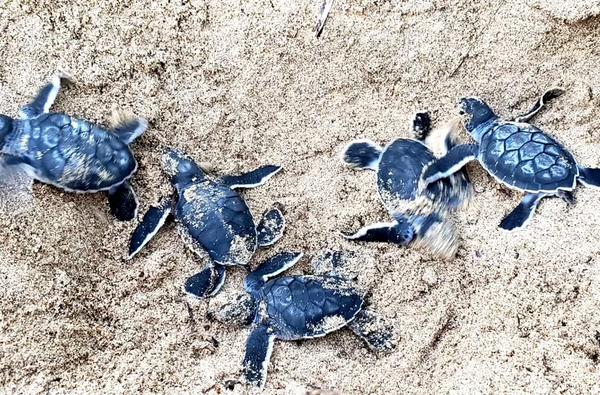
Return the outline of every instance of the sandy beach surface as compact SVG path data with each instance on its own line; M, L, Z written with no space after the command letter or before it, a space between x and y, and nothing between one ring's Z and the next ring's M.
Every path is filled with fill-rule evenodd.
M381 144L409 135L408 122L416 110L430 110L436 126L457 115L457 99L470 94L481 97L506 118L526 111L546 88L562 85L567 91L535 119L535 123L564 143L583 166L600 167L600 4L594 0L434 1L336 0L320 39L312 31L320 1L228 1L4 0L0 2L0 113L14 116L58 68L70 70L78 84L63 90L53 108L106 125L113 109L130 110L148 119L149 129L131 145L141 165L132 180L141 203L140 214L172 190L160 167L160 151L167 146L181 147L199 161L212 163L216 174L236 173L265 164L281 164L285 169L262 186L242 193L257 218L276 201L284 205L288 228L278 244L256 252L253 265L280 251L304 251L307 256L288 273L310 273L310 257L323 248L356 250L361 258L351 268L370 291L369 305L394 325L399 337L395 353L376 355L347 328L321 338L297 342L276 342L263 395L344 394L600 394L600 214L600 191L579 187L572 207L559 199L544 199L528 227L512 234L498 229L498 223L519 201L522 195L499 186L477 163L467 166L476 192L470 206L454 215L461 243L456 259L446 262L415 248L347 242L337 232L390 219L377 197L373 172L355 171L342 165L339 152L351 139L368 138ZM222 324L212 318L218 307L242 290L243 269L230 269L223 291L215 298L199 301L183 295L184 279L201 270L205 263L186 248L171 222L135 259L126 260L129 236L138 220L122 224L111 217L104 194L75 195L35 182L31 208L0 215L0 394L259 394L239 381L247 330Z

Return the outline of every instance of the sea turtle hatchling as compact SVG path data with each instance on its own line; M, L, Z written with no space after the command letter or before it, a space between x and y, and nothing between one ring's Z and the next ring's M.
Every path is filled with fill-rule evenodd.
M458 249L458 239L448 211L465 206L473 194L472 187L466 173L461 172L432 184L424 190L419 190L419 181L424 168L456 144L457 121L450 122L445 127L430 131L430 115L426 112L415 113L412 123L412 139L401 138L392 141L383 148L369 140L357 140L350 143L342 152L342 160L355 169L370 169L377 172L377 188L381 201L393 218L393 222L377 223L364 227L354 234L342 233L346 238L355 240L396 243L400 245L406 245L411 242L445 258L452 258Z
M165 197L158 207L151 207L133 233L130 242L129 259L141 250L157 232L172 213L176 221L179 233L187 246L194 252L202 256L206 255L210 258L204 270L188 279L184 288L186 293L200 298L214 296L223 284L226 272L225 266L246 266L258 246L267 246L274 243L282 236L285 223L283 215L277 207L267 210L257 226L244 199L234 190L241 188L252 188L263 184L271 177L282 169L278 166L264 166L247 173L210 179L192 159L179 150L168 148L163 152L162 163L163 169L168 176L175 190L175 202Z
M500 227L506 230L514 230L525 226L533 214L540 200L545 197L554 196L562 198L570 205L573 201L572 191L576 188L577 179L586 186L600 188L600 169L583 167L577 164L571 153L561 144L538 128L526 122L542 109L547 102L563 93L563 89L555 88L545 92L528 113L512 120L504 120L498 117L485 102L477 98L461 98L459 106L460 113L464 116L464 125L477 144L461 144L453 148L443 157L429 167L423 174L423 184L426 185L453 174L471 160L478 160L486 171L497 180L510 188L526 193L519 205L500 222Z
M242 365L246 381L261 388L265 383L267 368L275 339L286 340L294 340L320 337L346 326L365 341L371 349L380 352L392 352L395 348L394 330L381 317L363 308L365 291L338 273L339 267L353 257L353 253L338 251L323 251L313 259L314 275L294 275L270 279L293 265L302 257L301 253L281 253L266 260L246 276L244 283L247 293L239 295L235 301L221 306L218 316L219 320L246 326L250 325L250 333L247 339L245 355Z
M71 82L70 76L64 73L58 73L39 92L31 102L19 110L19 119L14 119L8 116L0 115L0 140L2 157L0 173L2 178L0 182L6 189L0 192L3 198L7 197L13 182L22 184L14 189L30 190L33 179L49 184L70 192L87 193L108 191L111 212L120 220L129 220L135 217L138 203L135 194L128 181L137 169L137 163L131 150L128 145L146 129L147 123L141 118L126 119L113 129L107 129L84 120L78 119L65 114L49 112L58 94L62 82Z

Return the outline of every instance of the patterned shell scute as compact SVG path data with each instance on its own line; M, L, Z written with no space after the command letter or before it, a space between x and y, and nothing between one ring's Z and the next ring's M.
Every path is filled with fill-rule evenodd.
M12 152L33 168L36 176L40 181L47 182L69 190L87 192L106 190L121 183L132 175L137 165L131 149L114 134L89 122L72 118L68 115L57 113L49 113L30 120L19 121L17 138L11 145Z
M211 181L202 181L188 186L180 192L178 201L175 207L175 215L179 224L179 231L184 240L192 250L198 253L206 252L212 260L224 265L247 265L255 251L257 241L255 223L248 207L240 195L228 187L217 184Z
M389 144L382 154L378 168L377 184L379 193L383 203L388 210L393 212L406 205L408 201L412 201L417 197L419 181L424 168L436 159L431 150L418 141L410 139L397 139ZM451 178L445 178L437 182L429 185L426 192L426 196L433 201L439 201L449 205L456 205L461 198L456 195Z
M484 167L500 180L510 186L531 192L546 191L551 192L560 189L571 190L578 172L576 163L571 154L558 142L536 127L528 124L504 123L498 125L483 137L480 147L479 157Z
M362 307L363 299L362 293L347 280L333 276L287 276L268 281L262 288L262 303L266 304L266 317L261 317L279 339L289 340L321 336L346 325Z
M418 141L406 139L398 139L388 145L381 157L378 169L378 188L386 206L393 203L386 200L402 199L411 200L416 197L418 184L419 179L425 165L434 160L434 156L430 150Z

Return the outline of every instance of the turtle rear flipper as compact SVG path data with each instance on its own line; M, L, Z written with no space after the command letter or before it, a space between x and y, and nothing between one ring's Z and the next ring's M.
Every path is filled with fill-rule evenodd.
M65 81L71 83L72 83L72 78L67 74L62 72L56 74L49 83L42 87L33 100L29 103L21 108L18 113L21 119L27 119L36 117L44 113L47 113L54 102L58 94L61 87L61 83Z
M443 178L450 176L459 170L469 162L476 159L479 147L477 144L461 144L463 145L458 145L449 150L447 154L438 160L433 162L426 167L422 175L423 187L425 187L430 184Z
M367 139L363 139L359 140L356 140L348 144L342 151L342 160L351 167L357 169L366 169L377 170L382 151L382 147L381 147L372 141Z
M214 296L220 289L225 281L226 273L226 269L224 266L217 264L208 264L203 271L187 279L184 286L184 291L190 295L199 298L205 298Z
M544 193L531 193L525 195L519 205L500 222L500 228L511 231L524 227L528 223L541 199L548 195Z
M113 121L115 125L112 130L119 138L123 142L128 145L145 131L148 125L144 118L133 116L124 112L117 112L113 114Z
M272 245L282 237L285 226L285 219L280 209L276 207L265 212L260 222L256 228L258 245L262 247Z
M253 329L249 335L246 342L246 349L244 359L242 363L245 379L248 383L257 387L262 388L266 380L267 368L270 359L275 338L269 331L267 327L262 325Z
M224 176L219 179L220 183L228 186L233 189L240 188L253 188L263 184L274 175L278 173L282 168L279 166L266 165L268 166L263 166L249 172L238 175L234 175Z
M33 179L30 175L26 165L20 162L18 158L7 155L0 155L0 206L3 212L8 215L16 215L22 213L30 206L32 199L32 187Z
M302 253L284 252L285 253L280 253L266 260L247 275L244 281L244 285L247 290L252 292L257 290L264 285L264 284L269 278L273 277L289 268L301 259L303 255Z
M370 348L378 352L389 353L395 350L396 345L393 327L385 322L380 316L372 312L365 310L360 310L353 320L348 323L348 327L357 335L363 339L368 344Z
M526 113L522 115L515 118L514 121L522 123L527 122L531 119L550 101L562 95L565 91L561 88L551 88L544 93L536 102L532 108Z
M588 187L600 188L600 169L596 168L587 168L578 166L579 170L579 181L584 185Z
M347 233L341 233L345 238L351 240L374 242L386 242L395 243L401 245L406 245L413 239L414 235L413 229L407 221L404 220L399 222L397 221L386 223L377 223L362 228L357 232L353 234Z
M126 181L115 187L111 188L108 192L109 203L111 212L119 221L129 221L137 216L137 211L139 203L134 191L129 182Z
M128 259L130 259L140 251L145 246L164 224L171 213L171 203L170 199L163 199L160 203L158 207L152 207L145 213L144 217L132 234L130 243Z

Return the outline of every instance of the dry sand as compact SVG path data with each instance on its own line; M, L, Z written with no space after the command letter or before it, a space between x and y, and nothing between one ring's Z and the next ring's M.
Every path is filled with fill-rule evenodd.
M438 123L455 115L458 98L472 93L486 99L501 115L510 116L526 110L544 89L558 84L569 90L536 119L536 123L565 143L584 166L600 166L600 6L596 0L436 1L336 1L319 40L311 33L318 1L100 1L0 0L0 112L14 115L57 68L69 69L79 84L62 92L55 109L105 123L112 108L126 108L149 119L150 129L132 145L141 165L133 180L144 210L171 190L158 163L160 150L167 145L182 147L200 161L212 162L219 173L235 172L270 163L286 168L262 187L243 193L256 215L278 200L284 205L289 226L281 242L255 256L254 263L283 249L312 252L325 247L358 250L365 260L355 267L359 282L371 288L370 305L395 324L401 338L396 353L376 356L347 329L316 340L276 343L264 394L302 394L320 388L347 394L599 394L600 322L600 192L580 187L571 208L559 199L545 199L528 227L516 233L501 232L496 225L519 202L520 194L501 189L477 164L468 166L477 193L470 207L455 216L462 242L456 260L446 263L415 249L344 242L336 232L388 219L376 195L373 172L355 172L340 165L339 151L350 140L363 137L382 143L408 135L407 122L415 110L429 109ZM128 237L137 222L119 223L109 216L105 196L69 194L35 183L33 207L21 215L0 217L0 392L10 394L102 393L239 394L253 392L240 383L228 391L226 380L238 380L247 331L218 323L209 317L226 299L241 290L243 270L231 269L221 295L209 301L190 300L182 294L182 282L204 265L183 244L171 223L132 261L125 260ZM289 272L309 273L307 258Z

